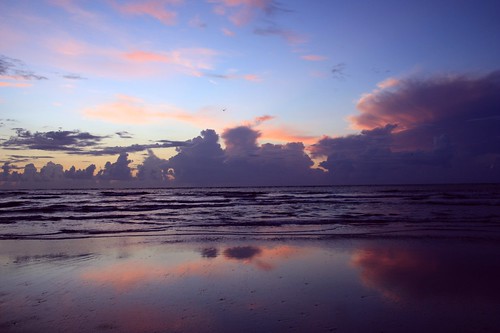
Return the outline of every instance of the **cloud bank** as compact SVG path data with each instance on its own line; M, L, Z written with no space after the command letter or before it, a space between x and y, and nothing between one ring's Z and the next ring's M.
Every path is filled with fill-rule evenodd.
M362 130L359 134L336 138L325 137L311 147L312 156L327 158L321 165L328 170L333 182L377 183L500 182L500 84L500 71L481 76L459 75L384 81L377 89L361 98L356 106L361 113L350 118L353 126Z
M353 127L360 129L358 133L340 137L324 137L307 147L301 141L282 144L260 143L261 133L255 128L256 124L273 118L265 115L252 123L225 129L220 135L212 129L203 130L198 137L183 142L162 140L150 144L119 147L104 147L101 142L106 137L78 131L32 132L17 128L16 135L0 143L4 149L33 149L49 151L64 151L71 154L119 155L115 162L109 162L99 172L92 165L83 170L63 170L62 166L50 162L39 171L33 164L25 165L23 173L15 161L5 161L2 176L2 186L26 186L31 181L39 184L48 179L56 180L83 179L100 184L123 181L132 186L225 186L365 184L436 183L500 182L500 71L480 76L460 75L386 80L370 93L363 96L356 105L360 113L349 118ZM127 153L147 151L145 160L134 169L130 165ZM177 154L168 159L158 158L154 152L155 148L175 147ZM132 136L127 132L118 132L121 137ZM319 168L315 167L314 159L319 163Z

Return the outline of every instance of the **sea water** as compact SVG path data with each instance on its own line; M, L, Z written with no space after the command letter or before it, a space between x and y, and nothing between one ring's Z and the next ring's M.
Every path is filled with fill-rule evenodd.
M262 239L356 237L478 237L485 238L498 237L500 230L500 184L426 185L290 187L199 188L49 190L34 190L0 191L0 239L61 239L120 236L162 236L173 241L201 239L240 238Z

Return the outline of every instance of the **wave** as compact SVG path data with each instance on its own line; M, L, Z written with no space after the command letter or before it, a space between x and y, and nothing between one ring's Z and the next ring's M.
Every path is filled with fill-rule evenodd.
M26 237L53 238L92 237L98 235L159 234L192 231L209 233L223 229L241 232L256 233L266 230L278 235L293 230L298 232L315 229L318 234L345 230L382 232L398 228L407 228L407 232L429 226L451 230L459 226L472 229L489 228L495 235L500 224L500 186L442 186L388 186L261 188L230 188L111 190L18 191L0 192L0 238Z

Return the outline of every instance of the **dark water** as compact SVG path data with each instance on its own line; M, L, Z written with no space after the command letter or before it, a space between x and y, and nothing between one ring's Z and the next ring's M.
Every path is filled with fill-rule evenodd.
M500 238L500 185L428 185L423 186L364 186L221 188L99 190L29 190L0 192L0 239L50 239L145 235L167 236L174 240L201 238L280 238L383 237L401 236L412 237L463 237Z

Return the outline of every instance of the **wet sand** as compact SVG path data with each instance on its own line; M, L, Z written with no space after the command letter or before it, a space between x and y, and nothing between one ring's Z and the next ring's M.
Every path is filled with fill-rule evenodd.
M106 238L59 240L0 240L0 332L350 332L499 332L500 327L500 247L496 241L449 239L347 239L323 240L240 240L167 242L160 237L112 237Z

